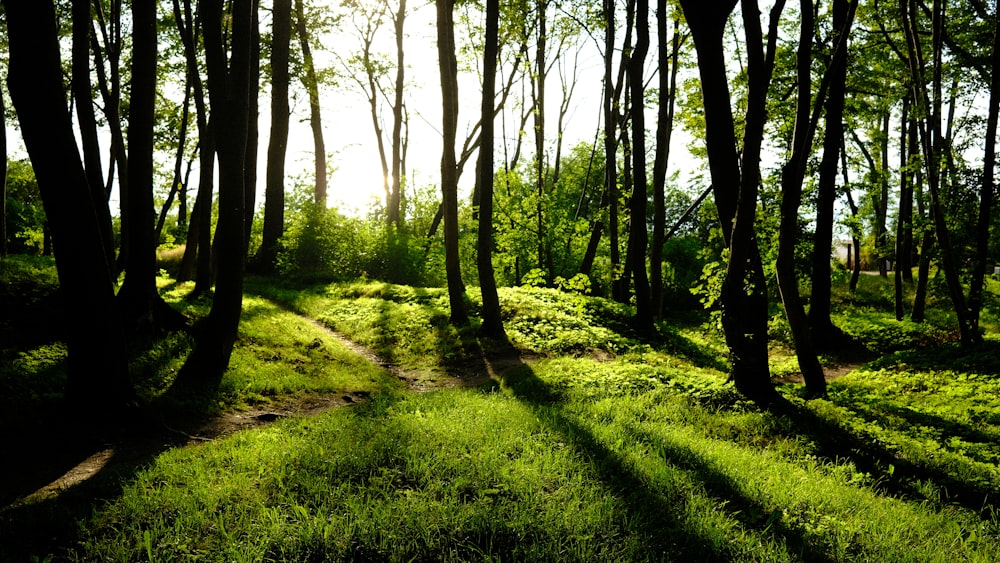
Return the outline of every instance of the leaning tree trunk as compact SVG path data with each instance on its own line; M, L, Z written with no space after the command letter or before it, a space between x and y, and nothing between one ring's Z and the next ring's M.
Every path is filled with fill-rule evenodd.
M7 1L3 3L7 19L9 63L8 85L20 123L23 140L32 161L55 246L56 263L67 314L65 326L69 351L67 393L71 400L102 417L132 404L134 398L129 378L125 338L114 293L112 272L108 263L90 187L81 161L64 95L62 69L54 8L51 0L35 0L31 2Z

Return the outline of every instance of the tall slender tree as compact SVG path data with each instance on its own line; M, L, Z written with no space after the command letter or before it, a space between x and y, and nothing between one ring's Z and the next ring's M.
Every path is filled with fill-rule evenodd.
M457 66L453 16L454 0L439 0L436 4L438 50L443 112L442 117L443 147L441 161L441 181L446 271L450 309L450 318L453 325L464 326L468 324L468 316L464 300L464 284L461 274L458 234L457 169L455 151L458 111L458 91Z
M271 125L267 158L263 232L258 264L262 271L272 272L276 264L279 240L284 231L285 182L285 166L289 126L289 62L291 29L291 0L274 0L272 16L271 87Z
M732 363L731 379L740 393L759 404L768 406L780 399L770 379L767 344L767 298L763 269L756 237L755 220L760 177L759 163L766 113L765 101L774 62L777 21L785 3L780 0L772 7L766 55L763 48L757 4L749 0L743 0L744 29L747 41L749 87L742 157L738 154L723 39L729 17L738 0L710 4L693 0L680 0L697 52L705 121L705 138L714 195L724 239L729 251L727 267L720 295L723 328Z
M636 304L635 325L638 333L648 335L653 332L653 314L647 270L646 255L648 240L646 216L648 195L647 186L645 130L645 86L644 73L646 57L650 46L649 11L649 0L636 0L636 43L629 61L629 84L632 103L630 107L632 138L632 191L630 199L629 240L630 258L629 266L634 283L634 292Z
M482 124L478 173L479 195L479 220L477 242L477 265L483 304L481 332L492 337L504 337L505 333L502 320L492 260L493 236L494 137L496 72L498 62L499 0L486 0L486 22L483 55L484 59L481 116Z
M315 185L314 200L316 204L325 208L327 199L327 170L325 141L323 132L318 79L311 47L311 40L307 23L303 0L295 0L295 24L306 72L301 79L309 94L310 112L310 125L314 142Z

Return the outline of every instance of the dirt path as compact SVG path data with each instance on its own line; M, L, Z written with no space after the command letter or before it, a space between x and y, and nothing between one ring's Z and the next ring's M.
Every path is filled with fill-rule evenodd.
M263 407L226 413L197 423L174 428L162 420L152 420L145 432L139 431L123 437L99 437L93 440L95 446L76 455L83 460L60 465L71 467L61 475L16 500L15 504L54 497L66 490L86 481L112 464L137 463L169 447L180 447L214 440L244 430L260 427L284 418L299 416L314 416L333 409L361 403L369 399L368 392L347 392L325 395L313 394L280 398ZM354 342L317 321L309 319L315 326L353 352L385 370L405 384L408 391L420 393L447 388L474 387L487 383L493 370L470 364L460 378L441 373L430 373L407 370L379 356L372 350ZM484 362L478 366L489 366Z

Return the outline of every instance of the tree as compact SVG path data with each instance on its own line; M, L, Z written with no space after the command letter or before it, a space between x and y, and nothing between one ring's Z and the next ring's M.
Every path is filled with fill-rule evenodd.
M258 262L262 271L271 272L275 269L278 251L278 242L284 231L284 213L285 201L284 194L285 164L289 125L289 58L291 31L291 0L274 0L272 17L271 90L271 126L267 159L264 218L262 240Z
M3 90L4 89L0 88L0 129L0 160L0 202L0 257L6 257L8 253L7 236L7 191L6 186L8 167L8 151L6 129L7 124L6 109Z
M303 0L295 0L296 22L296 29L305 67L305 74L300 77L309 94L310 112L310 125L312 132L314 144L315 180L315 200L316 204L325 208L327 197L327 172L325 143L322 127L322 120L319 96L319 85L313 57L310 45L310 37L303 4Z
M670 151L670 145L673 128L681 37L679 32L680 18L675 14L672 38L668 50L667 4L666 0L657 0L657 24L659 71L658 107L653 175L653 200L654 210L650 257L651 308L654 316L659 317L663 314L663 246L665 242L665 187Z
M980 314L983 305L984 293L983 289L989 252L989 237L995 193L996 142L1000 109L1000 74L997 70L1000 66L1000 10L994 16L994 29L990 67L991 73L990 90L983 165L983 177L981 190L974 265L968 302L972 332L978 335Z
M87 0L73 0L72 9L72 90L74 98L84 164L96 209L109 263L115 263L115 248L113 238L111 213L106 201L96 119L93 108L90 57L91 31L92 22L91 11L91 2Z
M451 312L450 318L453 325L464 326L469 323L464 300L464 286L460 268L457 190L458 174L455 153L458 111L458 88L453 16L454 0L438 0L436 4L438 49L443 111L443 148L441 160L441 184L447 285Z
M244 269L246 256L246 228L245 224L247 149L250 127L252 99L257 96L257 84L252 83L254 58L251 54L257 7L257 0L234 0L228 19L223 19L223 0L203 0L198 4L202 15L205 52L208 74L208 87L219 166L219 215L214 244L217 252L216 288L211 311L200 327L195 347L178 377L177 385L212 386L217 384L228 364L236 338L241 313ZM224 34L228 21L231 21L231 33Z
M848 50L848 16L856 3L849 0L834 0L832 7L832 32L830 38L833 47L827 72L830 77L830 91L825 103L825 124L823 142L823 152L819 168L816 209L816 224L813 240L812 281L810 298L809 321L812 342L819 346L823 343L835 341L839 332L833 324L831 318L831 294L832 290L830 250L833 245L834 207L837 196L836 182L844 132L844 111L846 91Z
M780 399L770 380L767 345L767 298L763 271L754 224L760 179L759 162L765 117L764 105L773 67L777 20L783 6L781 0L772 8L767 53L763 50L756 5L748 0L743 1L744 29L747 41L749 90L742 159L737 152L735 124L732 111L723 38L729 17L736 5L736 0L710 4L696 0L680 0L692 36L697 55L705 119L705 139L715 202L724 239L728 249L728 261L720 295L723 329L732 360L731 378L740 393L759 404L768 406Z
M648 197L647 188L644 103L645 98L644 75L645 60L650 44L648 15L649 17L649 0L636 0L636 44L630 57L628 70L630 91L632 102L630 108L632 136L632 192L630 200L629 244L631 260L629 266L635 286L636 312L634 321L637 331L641 334L650 335L653 331L653 312L651 304L650 288L646 268L646 252L648 244L646 217L647 201Z
M910 85L914 106L927 119L919 124L918 129L930 195L931 212L947 287L958 322L961 341L966 344L976 343L982 338L974 328L959 276L959 268L952 244L941 192L941 170L946 148L946 142L941 130L941 86L944 4L941 0L935 0L932 5L931 24L931 47L932 59L931 80L927 80L925 62L918 25L918 14L915 0L900 0L899 6L906 42L906 54L911 76ZM931 84L932 93L928 93L926 85Z
M107 260L91 190L82 164L64 94L62 72L54 6L51 0L38 0L30 2L5 0L10 57L8 85L18 117L25 146L32 160L55 245L56 264L67 314L65 326L69 351L67 395L78 404L88 406L88 412L106 415L119 412L134 401L129 378L125 340L113 288L113 274Z
M157 241L153 240L154 228L152 220L154 215L153 194L153 136L156 88L157 35L156 4L151 2L133 2L132 7L133 38L132 67L132 85L129 106L128 141L129 145L127 198L123 213L129 218L123 223L128 230L125 240L128 247L126 253L125 280L118 298L122 301L126 322L143 330L150 330L153 323L153 304L155 296L156 254Z
M494 139L495 93L496 72L498 55L499 0L487 0L486 11L481 119L482 124L478 173L479 195L479 219L477 245L477 262L483 305L481 330L484 335L495 337L505 337L492 260L493 236Z

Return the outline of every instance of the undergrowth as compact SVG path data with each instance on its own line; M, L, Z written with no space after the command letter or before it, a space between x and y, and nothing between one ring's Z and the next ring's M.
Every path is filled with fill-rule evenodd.
M829 397L804 403L790 386L781 387L792 406L784 413L763 412L739 397L727 380L727 363L719 337L696 326L662 323L655 339L639 340L626 327L631 310L619 304L550 290L508 288L500 296L510 339L523 355L508 359L500 378L478 388L404 394L389 375L340 347L309 318L374 349L404 370L454 374L482 353L471 333L450 327L445 291L379 283L354 283L298 287L252 278L237 350L218 400L227 408L301 392L365 389L371 398L366 403L312 417L292 418L206 444L161 452L131 473L121 474L105 501L65 515L55 499L7 507L0 515L0 557L26 554L7 550L14 535L52 519L76 530L66 545L27 553L70 560L329 561L661 561L665 560L772 561L993 561L1000 550L1000 525L994 507L1000 488L1000 395L996 339L972 354L952 343L943 325L895 326L878 310L839 315L837 325L884 356L831 383ZM160 366L172 366L182 354L161 352ZM471 290L468 302L474 311L479 303Z

